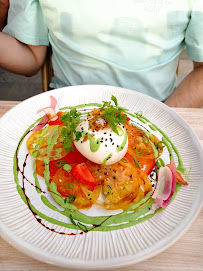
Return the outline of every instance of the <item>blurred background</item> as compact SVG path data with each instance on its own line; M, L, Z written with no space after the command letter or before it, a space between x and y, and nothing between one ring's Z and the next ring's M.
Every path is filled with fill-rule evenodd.
M42 92L41 76L41 72L32 77L28 78L24 76L16 75L12 73L10 73L0 68L0 100L21 101L38 94ZM178 84L182 81L185 76L193 69L193 63L188 57L185 50L184 49L180 56L179 66L178 77Z

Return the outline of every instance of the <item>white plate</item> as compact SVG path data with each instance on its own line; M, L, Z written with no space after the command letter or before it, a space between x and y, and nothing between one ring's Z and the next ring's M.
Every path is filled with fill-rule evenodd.
M86 269L86 270L105 269L124 266L142 261L159 253L172 244L186 232L196 217L201 207L203 195L203 152L196 136L187 124L169 108L160 102L152 98L134 91L108 86L95 86L79 86L63 88L38 95L23 102L5 114L0 121L0 205L1 231L2 237L12 245L27 255L44 262L64 267ZM174 201L162 212L143 223L121 230L106 232L90 232L86 234L73 236L61 235L50 231L37 222L33 215L22 200L17 191L13 175L13 156L20 138L27 128L39 117L36 113L38 109L49 106L49 96L53 95L58 101L58 108L93 102L110 101L112 93L117 97L119 105L127 108L132 112L142 111L144 115L158 126L169 136L180 152L184 165L190 172L190 182L188 186L182 187ZM58 231L72 232L74 231L43 221L45 225ZM25 156L27 151L23 144L21 153ZM31 198L34 202L37 193L33 193ZM28 175L32 175L31 168ZM28 185L27 190L32 189ZM36 201L37 207L41 208Z

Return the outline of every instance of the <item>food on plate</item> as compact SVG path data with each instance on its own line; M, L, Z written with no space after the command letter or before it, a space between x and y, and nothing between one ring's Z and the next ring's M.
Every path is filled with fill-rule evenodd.
M131 113L126 109L119 106L116 97L112 96L110 102L103 102L103 104L89 104L63 108L56 112L57 100L51 95L51 105L38 111L46 114L29 128L20 140L14 159L16 169L14 173L18 183L18 154L20 146L27 135L26 143L28 151L34 162L34 174L36 193L47 193L40 188L39 176L43 177L47 190L55 201L65 211L60 211L50 203L46 195L41 195L41 199L44 205L68 217L71 223L67 224L43 215L32 206L24 189L18 188L21 196L27 198L27 204L34 215L42 218L52 223L75 229L80 229L84 231L95 230L112 230L127 227L142 222L154 216L157 211L147 215L156 203L157 208L166 208L175 196L182 185L189 185L180 174L186 173L178 151L168 136L158 127L140 113ZM120 210L120 214L98 217L90 217L83 214L79 210L91 208L93 206L108 210ZM162 158L163 150L169 159L167 166ZM27 155L20 173L24 176L27 159ZM178 157L178 166L175 165L173 153ZM157 131L163 138L158 138ZM25 180L30 181L23 177L23 188Z

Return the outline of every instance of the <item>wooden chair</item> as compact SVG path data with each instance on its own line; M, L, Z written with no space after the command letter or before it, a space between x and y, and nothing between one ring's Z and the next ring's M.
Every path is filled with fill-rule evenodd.
M42 92L46 92L46 91L50 90L50 87L49 87L51 80L53 76L53 70L51 58L52 54L52 50L51 47L48 47L47 51L47 55L46 56L45 61L41 69L42 86Z

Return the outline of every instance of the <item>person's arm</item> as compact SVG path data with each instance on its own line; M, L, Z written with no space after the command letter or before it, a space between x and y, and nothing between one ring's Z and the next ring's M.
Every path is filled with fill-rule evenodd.
M194 62L194 68L192 72L186 76L186 77L175 90L172 94L165 102L165 104L171 107L180 107L197 108L203 106L203 62L199 63L200 62Z
M13 37L8 35L1 32L5 26L8 13L9 5L9 0L0 0L0 67L9 71L15 73L27 76L31 76L38 72L42 65L45 59L47 47L45 46L33 46L22 43Z
M7 17L8 13L9 5L9 0L0 0L0 30L1 32L6 24Z
M27 76L31 76L37 73L40 69L45 59L46 55L47 47L42 45L43 46L33 46L22 43L14 38L4 33L0 32L0 67L11 72Z

